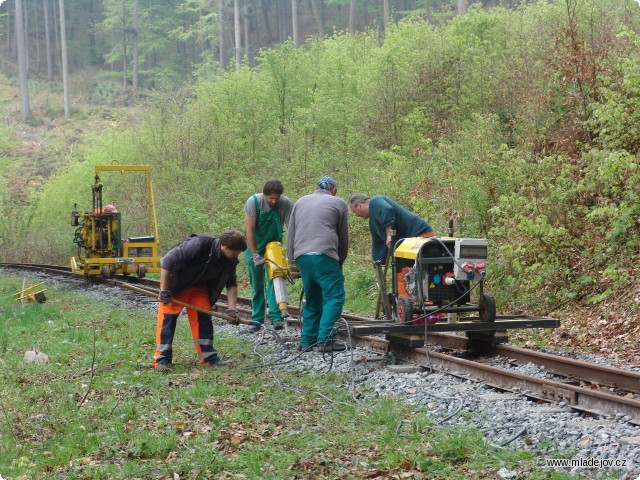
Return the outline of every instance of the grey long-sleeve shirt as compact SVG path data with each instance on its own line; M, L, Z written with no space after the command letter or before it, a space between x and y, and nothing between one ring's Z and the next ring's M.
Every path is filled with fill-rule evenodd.
M299 256L310 253L317 253L325 255L338 260L341 265L347 257L348 249L348 208L345 201L332 195L328 190L318 189L312 194L304 196L295 203L290 218L287 245L287 256L290 261L295 261Z

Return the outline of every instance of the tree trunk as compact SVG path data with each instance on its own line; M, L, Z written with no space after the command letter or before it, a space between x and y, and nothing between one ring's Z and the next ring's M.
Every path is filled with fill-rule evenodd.
M96 39L95 32L96 18L94 2L93 0L89 0L88 3L90 23L89 26L89 52L92 65L96 65L100 63L100 59L98 59L96 48Z
M54 61L52 41L50 23L49 0L43 0L45 30L46 57L47 59L47 79L49 82L53 81L53 69Z
M126 93L127 89L127 55L126 32L126 10L125 1L123 0L122 3L122 60L123 68L122 66L123 74L123 88Z
M261 9L264 22L265 26L265 30L267 37L266 44L272 43L273 39L273 35L270 27L269 16L269 0L262 0L261 5Z
M132 84L133 92L137 94L138 88L139 57L139 38L138 31L139 25L138 26L139 17L139 0L134 0L134 13L133 20L134 24L133 29L133 59Z
M390 11L389 0L383 0L383 23L385 31L385 33L388 29L388 27L390 19Z
M292 27L293 43L296 48L300 46L300 40L299 38L298 23L297 0L291 0L292 16Z
M426 0L424 1L425 11L425 19L428 21L426 22L432 23L433 19L432 17L430 0Z
M59 25L58 21L55 19L59 18L57 4L54 0L52 3L53 9L53 15L54 37L55 41L54 42L55 49L54 52L55 63L61 67L62 63L61 54L60 44Z
M71 115L68 86L68 72L67 51L66 38L65 15L65 9L64 0L59 0L60 30L62 64L63 93L65 117L70 117Z
M250 15L249 10L249 6L248 2L244 4L243 25L243 29L244 41L245 53L248 59L249 65L251 65L250 44L249 31Z
M321 37L324 37L324 27L322 9L322 0L311 0L312 11L317 25L318 33Z
M7 4L7 11L6 16L7 20L6 25L6 32L5 36L6 40L6 46L7 52L11 52L12 48L12 43L11 41L12 37L11 32L12 34L11 24L12 26L11 15L11 10Z
M258 52L261 47L261 37L260 39L261 30L259 14L259 0L251 0L250 3L251 6L249 12L250 13L249 32L250 35L252 48L251 49L252 52Z
M467 8L466 4L466 0L457 0L457 12L459 16L463 16L466 14Z
M218 12L219 34L219 58L220 65L223 69L226 64L225 52L224 33L224 0L218 0Z
M17 45L17 27L16 29L17 22L14 14L14 19L13 40L12 44L11 53L10 55L12 59L17 60L18 56ZM23 24L22 29L25 28Z
M35 29L35 33L34 38L35 36L36 52L36 68L35 66L36 75L39 75L40 71L40 37L38 11L38 6L37 1L34 5L34 13Z
M234 0L234 29L236 66L236 70L240 69L242 55L241 54L241 41L240 18L240 8L239 4L240 0Z
M27 72L31 71L30 70L29 44L29 39L28 30L29 24L28 7L27 0L23 0L22 5L24 25L23 26L24 35L25 55Z
M15 0L15 24L18 62L21 105L21 111L23 119L27 120L32 118L32 114L30 109L28 83L28 73L26 59L26 51L24 29L23 8L23 4L22 0Z
M349 20L348 29L351 34L355 34L355 19L356 5L355 0L350 0L349 5Z
M278 33L278 42L283 43L286 39L285 28L284 9L281 0L276 0L276 14Z

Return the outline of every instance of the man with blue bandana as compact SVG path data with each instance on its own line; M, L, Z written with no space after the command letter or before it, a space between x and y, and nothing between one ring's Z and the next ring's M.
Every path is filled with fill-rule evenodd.
M345 299L344 280L342 265L347 257L348 249L348 208L345 201L335 196L337 192L337 183L331 176L324 176L318 183L315 193L301 197L294 205L289 225L287 248L287 258L299 268L306 300L303 310L303 325L301 334L300 351L307 351L314 347L321 351L337 351L346 349L344 344L333 341L332 335L335 323L340 318Z

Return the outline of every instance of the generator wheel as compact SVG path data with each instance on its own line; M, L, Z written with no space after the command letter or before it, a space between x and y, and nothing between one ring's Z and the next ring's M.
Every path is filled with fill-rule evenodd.
M398 299L397 306L397 313L398 321L404 323L410 323L413 319L413 302L410 298L402 297Z
M490 294L486 293L483 293L480 298L479 309L479 315L480 321L485 322L494 322L496 318L496 305L494 297Z
M107 280L111 278L111 270L109 265L103 265L101 269L101 275L104 280Z
M146 276L147 270L146 264L142 263L140 265L139 263L137 270L137 274L138 278L142 279L143 278Z

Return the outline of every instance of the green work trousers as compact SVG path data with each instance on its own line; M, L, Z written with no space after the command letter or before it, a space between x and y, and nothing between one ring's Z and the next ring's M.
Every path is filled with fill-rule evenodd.
M295 260L299 268L306 300L303 310L303 325L300 344L306 346L315 344L322 345L330 335L336 322L340 318L345 300L344 275L338 261L325 255L302 255Z
M266 271L267 266L255 267L252 257L251 250L247 249L244 255L251 286L252 321L262 323L264 322L265 314L265 282L266 284L267 298L269 309L268 309L272 324L282 320L282 315L277 305L273 284Z

